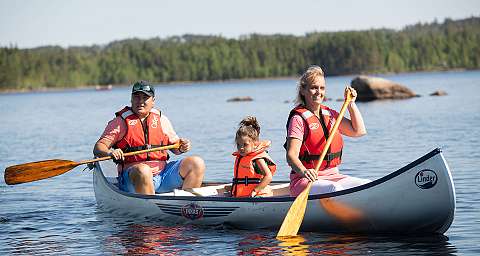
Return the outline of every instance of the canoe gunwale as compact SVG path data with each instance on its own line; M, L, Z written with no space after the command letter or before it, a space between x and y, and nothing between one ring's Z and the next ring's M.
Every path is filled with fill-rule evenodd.
M97 162L95 165L96 172L100 171L100 174L97 174L103 181L110 189L119 194L129 197L144 199L176 200L195 201L209 201L232 202L288 202L293 201L297 198L290 196L276 197L245 198L209 196L203 196L199 197L193 196L180 196L158 195L149 195L135 194L122 191L108 181L102 171L101 165ZM423 156L401 168L387 175L366 184L359 186L339 191L329 193L312 195L308 196L308 200L315 200L325 198L330 198L353 193L373 187L383 183L396 177L442 152L440 148L436 148ZM220 182L211 182L217 184Z

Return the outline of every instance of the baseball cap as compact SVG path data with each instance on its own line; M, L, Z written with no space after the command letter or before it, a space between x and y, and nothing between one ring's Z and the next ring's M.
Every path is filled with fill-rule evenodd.
M153 97L155 96L155 92L154 87L147 82L148 81L141 80L134 83L132 89L132 94L137 92L141 92Z

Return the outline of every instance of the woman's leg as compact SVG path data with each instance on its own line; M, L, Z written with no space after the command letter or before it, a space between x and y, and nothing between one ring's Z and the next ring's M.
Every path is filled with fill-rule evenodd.
M358 177L347 176L347 177L340 180L337 183L343 187L343 189L346 189L362 185L370 182L372 180L367 179L357 178Z
M312 188L311 189L310 194L321 194L333 192L338 191L344 189L342 185L337 182L333 182L333 181L319 179L312 184Z

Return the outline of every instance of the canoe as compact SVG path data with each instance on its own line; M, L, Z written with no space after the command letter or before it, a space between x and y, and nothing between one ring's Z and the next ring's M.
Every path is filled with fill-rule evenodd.
M442 234L448 230L454 218L456 199L451 173L441 150L437 148L402 168L374 181L357 187L325 194L309 195L307 207L301 229L305 231L345 233L392 233L396 234L409 233L435 233ZM118 189L115 177L106 175L109 171L115 173L113 166L107 167L105 163L96 163L93 177L94 189L97 203L99 207L114 214L136 218L141 217L178 224L213 225L226 225L240 229L278 229L295 198L289 195L288 183L271 183L274 193L273 197L255 198L233 198L225 195L225 183L205 182L201 187L189 191L177 190L167 193L152 195L142 195L123 192Z

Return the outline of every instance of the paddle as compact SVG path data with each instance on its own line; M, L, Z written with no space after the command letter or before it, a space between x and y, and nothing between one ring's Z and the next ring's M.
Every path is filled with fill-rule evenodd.
M277 234L277 237L296 236L303 220L308 200L308 196L313 182L309 182L306 188L297 197L291 206ZM336 132L345 113L348 105L351 101L353 96L351 92L347 87L346 92L346 97L336 121L329 134L333 134ZM317 173L330 145L333 140L334 136L329 136L315 169Z
M53 177L65 173L79 165L102 161L112 159L112 157L110 156L77 162L66 160L62 160L56 159L34 162L11 166L6 168L5 171L4 178L7 185L12 185L30 182ZM129 156L162 150L174 149L179 148L179 143L175 144L143 150L126 153L123 156Z

